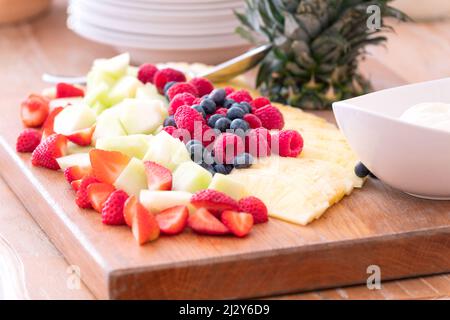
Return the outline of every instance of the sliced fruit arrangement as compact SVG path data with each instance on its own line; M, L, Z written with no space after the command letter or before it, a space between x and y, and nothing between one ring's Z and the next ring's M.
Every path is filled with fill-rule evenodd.
M326 147L317 137L320 133L335 140L332 129L323 125L328 131L321 133L303 119L317 119L312 116L294 114L286 119L285 107L273 104L266 97L258 97L247 89L217 88L206 78L188 79L183 72L171 67L160 68L147 63L137 68L130 66L130 58L127 53L112 58L96 60L87 76L87 86L83 87L62 83L40 94L31 94L21 105L21 119L26 128L18 137L16 146L17 152L32 152L31 161L33 165L63 171L66 179L76 193L75 202L81 208L91 208L100 213L105 225L128 225L139 245L154 240L161 235L177 235L188 227L198 234L246 236L255 224L267 222L269 212L263 201L270 202L270 213L274 216L298 223L309 222L312 217L351 190L359 177L350 182L340 169L326 167L324 172L334 178L329 181L319 172L320 166L316 166L317 171L299 180L300 195L304 191L305 210L301 210L300 217L289 218L295 214L287 207L298 208L297 202L282 194L274 203L271 197L272 181L278 179L272 164L277 159L302 160L304 149L310 154L317 154ZM297 177L304 175L299 168L285 183L275 182L290 190ZM340 165L349 167L350 151L343 155L334 155ZM252 178L253 172L262 173L261 179ZM271 209L281 209L281 213L273 214ZM309 142L304 136L314 141L314 149ZM327 190L319 190L319 185L326 185ZM296 168L297 162L286 162ZM311 182L314 191L307 190ZM332 151L340 152L338 145ZM303 170L311 170L305 164Z

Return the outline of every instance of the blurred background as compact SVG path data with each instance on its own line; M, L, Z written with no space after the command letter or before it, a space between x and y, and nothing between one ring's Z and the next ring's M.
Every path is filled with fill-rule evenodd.
M130 51L135 63L175 61L198 62L216 64L240 54L249 48L249 43L234 32L239 23L232 10L242 10L245 0L87 0L54 0L54 5L67 7L67 27L81 37L110 46L118 51ZM0 24L11 24L35 17L49 10L52 4L52 0L0 0ZM401 9L417 21L427 21L441 19L450 17L450 0L397 0L392 4Z

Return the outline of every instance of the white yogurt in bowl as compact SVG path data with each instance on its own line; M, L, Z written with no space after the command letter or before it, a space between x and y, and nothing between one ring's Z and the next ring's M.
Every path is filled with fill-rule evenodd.
M450 132L450 104L443 103L437 102L430 102L426 103L421 103L413 106L408 109L401 115L400 119L407 122L422 126Z

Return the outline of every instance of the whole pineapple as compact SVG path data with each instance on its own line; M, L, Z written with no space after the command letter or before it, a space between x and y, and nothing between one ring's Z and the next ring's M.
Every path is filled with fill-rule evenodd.
M394 17L404 20L406 16L388 5L388 0L246 0L246 10L242 13L235 13L243 24L237 30L242 36L256 43L263 37L272 44L272 49L260 65L256 83L263 93L275 101L306 109L322 109L329 108L332 102L362 94L370 90L370 83L358 73L358 63L365 54L365 46L372 44L379 44L387 39L378 32L390 28L384 25L383 17ZM367 9L370 5L376 5L380 14L380 29L369 28L367 22L371 14Z

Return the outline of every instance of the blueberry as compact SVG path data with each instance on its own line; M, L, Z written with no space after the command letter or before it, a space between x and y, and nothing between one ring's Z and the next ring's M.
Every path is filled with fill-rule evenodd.
M219 119L215 122L215 124L214 128L220 130L221 132L225 132L226 130L230 128L231 120L227 118L224 117Z
M223 164L218 164L214 165L214 170L218 173L226 175L229 173L225 165Z
M230 127L230 129L234 130L238 130L239 129L245 132L250 128L248 122L242 119L235 119L231 122Z
M246 168L250 167L253 162L253 157L248 153L243 153L241 154L236 156L234 159L233 163L235 168L240 169Z
M232 107L231 106L235 103L237 103L232 99L225 99L224 104L223 102L223 107L228 109Z
M232 108L235 107L242 109L244 112L245 113L249 113L249 109L250 110L247 105L246 105L242 103L234 103L232 106Z
M194 140L190 140L186 143L186 147L189 151L189 148L193 145L202 145L202 142L198 140L192 139Z
M168 126L172 126L177 127L175 122L174 117L173 115L172 115L168 117L164 120L163 125L164 127Z
M202 163L203 161L203 156L204 150L203 145L199 144L193 144L189 146L188 150L190 154L191 160L197 163Z
M200 113L201 113L204 119L206 117L206 113L204 109L201 105L193 105L192 108L196 110Z
M239 118L243 118L243 117L245 114L244 110L239 107L234 106L229 109L228 109L227 113L227 117L231 120L237 119Z
M164 87L163 91L166 96L167 91L175 84L178 82L175 81L170 81L172 82L167 82Z
M203 108L207 114L213 114L216 110L216 103L211 99L210 98L203 100L200 104L201 108L202 106Z
M224 117L223 115L219 114L214 114L216 115L212 115L208 120L207 124L212 128L214 128L215 124L219 119Z
M228 174L232 172L231 171L234 169L234 165L232 164L226 164L225 166Z
M243 101L245 102L241 102L240 104L242 109L243 108L246 112L247 113L251 113L252 109L251 105L247 102Z
M206 148L203 153L203 163L210 165L213 165L214 163L214 157Z
M223 89L215 89L209 94L209 98L213 100L216 104L217 105L221 105L224 103L226 96L226 91Z
M354 171L355 173L358 177L363 178L370 174L370 171L363 163L359 162L355 167Z
M216 172L213 166L213 165L203 162L200 165L205 169L209 171L213 176Z

